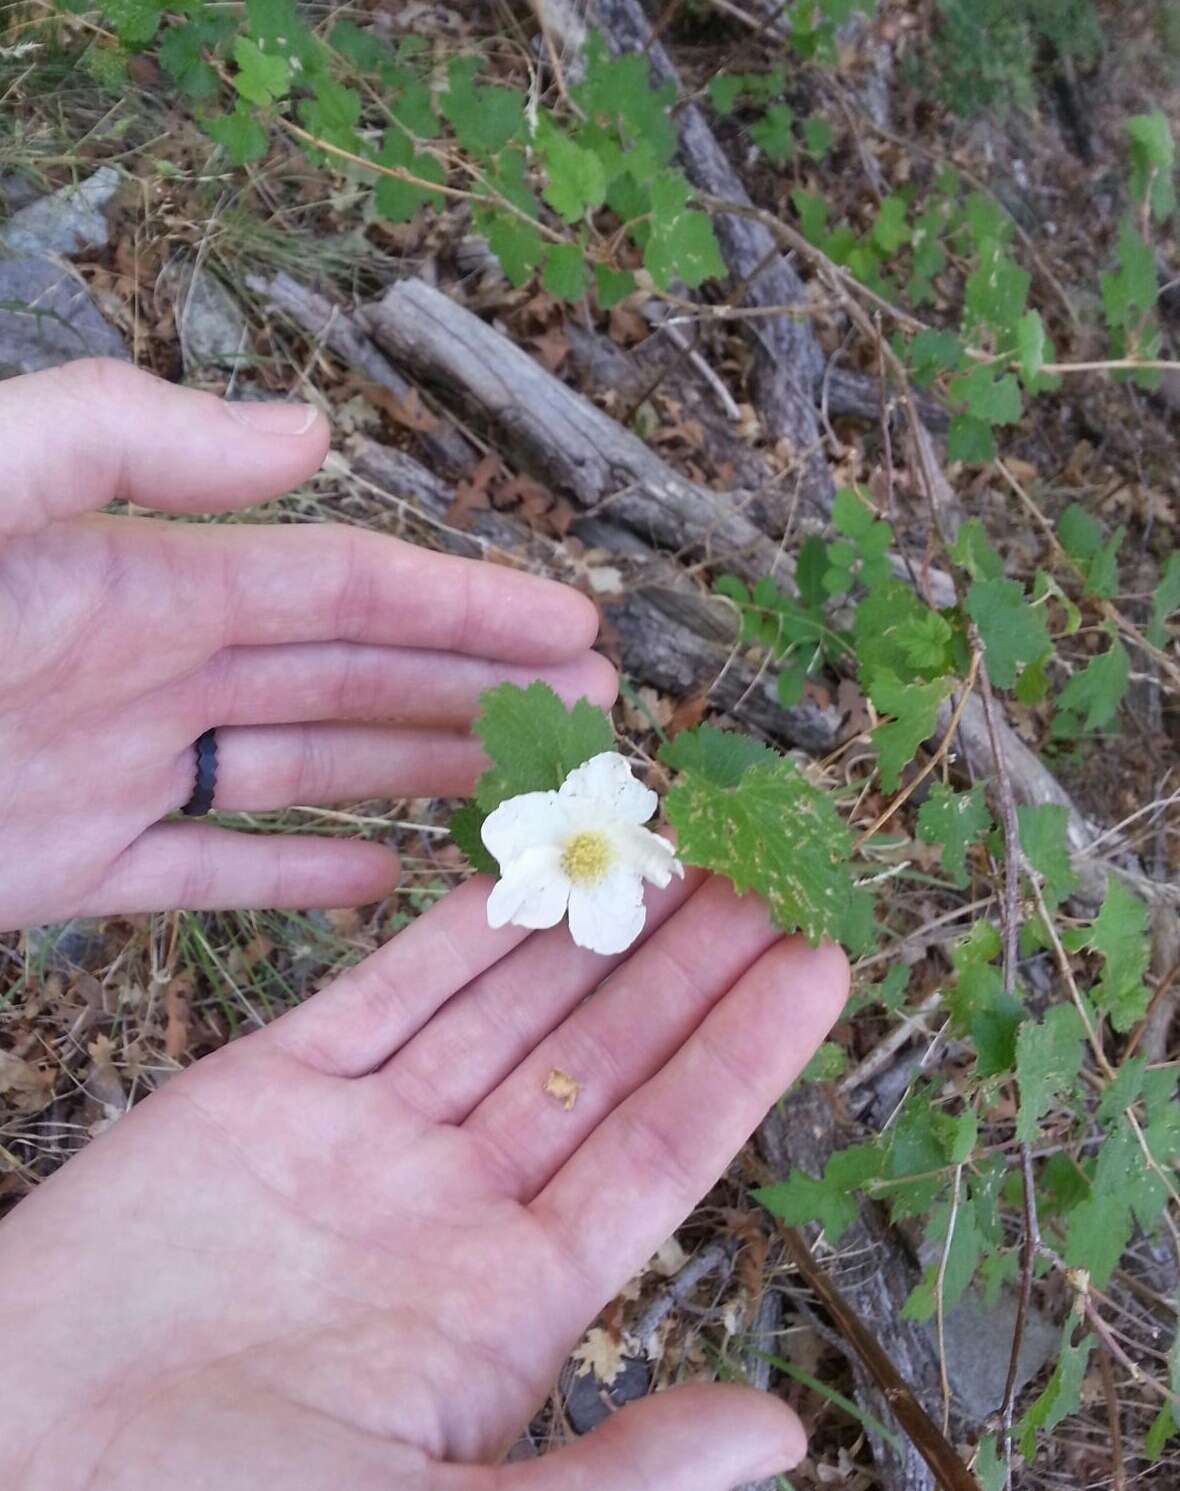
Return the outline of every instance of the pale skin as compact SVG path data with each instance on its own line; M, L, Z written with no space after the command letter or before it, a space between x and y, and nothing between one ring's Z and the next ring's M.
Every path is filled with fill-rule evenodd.
M845 1001L848 969L840 952L779 937L757 902L693 872L649 897L648 929L629 954L607 959L573 946L564 926L540 933L486 926L487 880L471 880L362 964L286 1016L172 1079L20 1204L0 1228L0 1336L13 1371L0 1404L0 1484L15 1491L263 1491L517 1491L718 1491L789 1468L805 1448L800 1423L774 1396L712 1384L674 1389L626 1410L572 1447L525 1464L501 1462L588 1323L689 1212L818 1045ZM21 478L0 501L0 901L8 926L70 913L178 905L342 904L384 894L394 869L373 845L238 839L220 829L155 821L184 801L183 747L234 694L217 691L249 648L237 696L265 714L238 720L241 805L261 806L272 768L253 764L250 731L341 730L323 753L293 752L322 766L311 793L275 788L280 800L461 791L481 762L459 734L487 681L523 671L608 702L614 679L587 651L594 629L579 598L537 582L485 609L462 599L517 577L437 567L437 557L365 537L351 584L313 559L328 530L196 529L73 516L120 494L173 511L241 505L301 480L323 458L324 430L261 437L194 396L115 371L0 385L0 424ZM441 692L413 704L415 726L453 731L421 757L397 726L354 753L349 720L405 706L405 679L439 679ZM362 648L369 707L332 676L349 648ZM86 396L105 443L89 450L70 402ZM544 1090L555 1068L581 1084L570 1111ZM139 435L157 417L172 420L170 460ZM265 762L282 761L288 737L255 735ZM135 416L104 400L121 379ZM87 731L93 763L85 794L69 775L86 769ZM404 604L427 586L430 608Z

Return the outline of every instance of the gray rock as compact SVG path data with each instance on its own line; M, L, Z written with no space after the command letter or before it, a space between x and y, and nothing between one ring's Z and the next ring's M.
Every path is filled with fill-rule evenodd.
M39 256L0 257L0 378L56 366L86 356L108 356L125 359L128 355L120 334L102 317L85 290L66 267Z
M71 255L89 247L104 247L109 239L109 227L103 210L118 188L122 177L113 167L102 166L84 182L69 185L22 208L0 227L0 244L12 254L31 253Z
M979 1424L1002 1405L1017 1312L1016 1295L1006 1291L993 1308L987 1309L979 1292L972 1289L945 1315L944 1330L947 1372L952 1391L953 1408L969 1423ZM1026 1318L1017 1368L1017 1391L1032 1380L1055 1352L1061 1329L1031 1304ZM936 1336L936 1326L931 1322L931 1335Z
M173 296L176 320L186 375L208 367L234 367L245 361L249 348L249 332L243 312L235 299L218 278L204 269L177 265L165 271L163 282Z
M11 171L0 174L0 201L9 214L15 213L43 195L42 191L33 177L23 172Z
M104 949L104 938L100 921L81 918L75 918L65 922L30 929L25 933L28 959L35 967L63 971L79 968L86 969L103 957Z
M604 1384L593 1372L570 1372L566 1374L565 1391L565 1409L571 1424L578 1434L583 1434L596 1427L626 1403L645 1396L650 1389L651 1373L647 1362L638 1358L627 1358L619 1375L611 1385Z

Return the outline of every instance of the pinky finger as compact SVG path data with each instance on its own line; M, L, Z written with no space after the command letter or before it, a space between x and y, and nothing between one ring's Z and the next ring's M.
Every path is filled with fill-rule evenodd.
M381 899L392 890L398 878L398 857L389 849L378 844L305 836L243 834L206 825L167 823L150 828L118 858L81 907L81 914L95 916L169 910L311 909L358 905Z

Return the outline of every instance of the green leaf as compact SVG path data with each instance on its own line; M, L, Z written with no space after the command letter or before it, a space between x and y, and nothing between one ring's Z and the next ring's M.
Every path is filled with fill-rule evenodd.
M975 1202L969 1198L960 1201L949 1246L946 1250L944 1267L941 1247L938 1257L928 1265L921 1280L906 1300L901 1312L903 1318L919 1321L929 1320L937 1311L939 1275L943 1275L942 1297L944 1309L952 1308L962 1297L972 1280L979 1265L982 1249L977 1225ZM926 1235L927 1242L945 1243L951 1212L950 1203L945 1203L934 1210Z
M991 332L998 346L1013 346L1017 339L1016 329L1024 310L1031 281L1029 274L1007 256L998 237L988 237L981 242L978 267L968 276L964 291L964 330L968 333L981 326Z
M948 459L953 462L962 462L970 464L984 464L995 458L997 450L991 424L967 414L957 414L951 417L948 433Z
M978 1445L974 1465L974 1471L980 1483L981 1491L1003 1491L1007 1483L1007 1464L1000 1456L997 1449L997 1434L993 1432L984 1436Z
M909 359L915 382L922 387L928 386L939 372L957 369L962 358L963 347L959 338L951 331L927 329L920 332L915 336L910 346Z
M537 680L524 689L505 682L481 695L482 710L473 727L492 763L477 782L475 797L480 808L489 813L505 799L527 792L558 789L571 771L595 755L614 748L614 733L609 717L601 710L581 698L568 710L557 694L546 684Z
M628 270L618 270L608 265L596 262L594 269L596 294L599 306L603 310L609 310L635 291L637 283L632 272Z
M710 726L701 726L680 732L661 747L659 758L663 764L677 771L694 772L713 785L722 788L735 788L751 765L775 765L780 758L776 751L751 736Z
M1119 1032L1129 1031L1145 1013L1150 997L1142 981L1150 960L1149 919L1147 905L1131 892L1116 874L1110 874L1100 911L1091 928L1090 944L1104 959L1104 975L1092 992L1096 1004L1110 1015L1112 1025Z
M358 92L325 75L313 78L313 97L302 99L299 104L299 115L307 129L319 140L356 154L362 153L363 146L357 130L361 112L361 100ZM432 161L433 168L426 173L436 179L441 180L442 172L438 163Z
M1131 167L1131 193L1137 201L1150 200L1152 212L1157 221L1164 221L1176 210L1176 195L1174 181L1175 148L1167 116L1159 110L1149 114L1134 116L1125 121L1130 143Z
M582 298L588 291L589 281L584 252L580 244L574 243L547 245L542 278L543 288L556 298L566 302L573 302Z
M1110 647L1103 653L1091 658L1085 668L1071 677L1057 698L1060 709L1085 716L1083 728L1088 731L1100 728L1114 718L1128 686L1130 662L1127 652L1118 638L1113 636Z
M233 54L239 70L233 79L234 88L249 102L264 108L286 95L290 79L290 67L286 57L264 53L257 44L241 35L234 44Z
M1072 867L1067 839L1068 809L1060 804L1046 803L1033 805L1018 805L1017 816L1021 847L1031 866L1043 879L1043 895L1047 906L1051 911L1077 887L1078 878Z
M163 0L100 0L99 9L122 43L128 47L139 48L147 45L156 35L165 7Z
M997 688L1010 689L1015 682L1019 664L1033 662L1050 649L1051 643L1043 608L1034 608L1025 601L1023 587L1016 581L999 578L974 581L966 597L966 610L978 627L985 649L987 666L993 683Z
M732 112L744 90L745 80L743 75L719 73L710 78L707 90L711 104L717 112L724 115Z
M601 159L592 150L584 149L552 124L547 115L542 114L538 121L535 143L546 166L548 181L543 194L545 200L567 223L577 223L587 212L601 207L606 197L607 182Z
M786 164L794 155L795 145L793 130L795 116L793 110L784 103L776 103L769 108L763 118L752 125L750 131L751 140L764 151L768 158L776 165Z
M1105 598L1112 596L1117 588L1117 554L1125 535L1125 529L1119 528L1105 544L1101 524L1077 504L1070 504L1057 522L1058 538L1083 575L1087 592Z
M918 836L923 842L943 845L942 865L956 886L965 887L969 881L966 872L966 852L971 843L992 826L992 816L986 801L985 784L977 783L967 792L957 792L937 781L918 812Z
M842 1046L833 1042L823 1042L800 1075L800 1081L830 1081L839 1077L847 1069L848 1057L846 1049Z
M473 801L463 805L450 817L449 828L452 837L477 872L499 876L498 864L483 844L481 830L487 814Z
M519 218L500 212L489 219L483 228L489 245L499 261L512 285L518 289L528 282L536 268L542 263L545 255L545 245L538 231Z
M1003 561L988 539L984 526L978 518L970 517L962 524L950 548L950 554L953 561L967 572L972 580L993 580L1003 577Z
M990 366L981 364L951 381L948 391L951 397L966 403L968 416L990 425L1005 425L1019 422L1023 407L1019 384L1013 375L1006 373L997 374Z
M205 51L223 38L223 27L204 23L188 22L169 29L161 40L158 55L161 64L188 97L199 100L215 97L219 90L218 75L205 57Z
M895 716L893 720L877 726L870 734L878 753L882 787L891 792L896 788L902 768L913 760L921 744L935 733L940 706L955 686L956 680L944 677L927 684L904 682L888 669L879 669L872 676L869 696L880 713Z
M224 148L234 165L243 165L265 156L268 144L267 134L240 100L233 113L204 117L201 123L213 140Z
M1081 1389L1091 1351L1095 1343L1094 1334L1087 1334L1076 1346L1072 1344L1075 1322L1071 1313L1063 1328L1056 1366L1047 1386L1021 1418L1017 1427L1019 1450L1026 1461L1031 1461L1035 1455L1038 1430L1049 1433L1068 1415L1077 1411L1081 1404Z
M1147 640L1157 647L1163 648L1167 640L1166 622L1169 616L1180 607L1180 548L1169 555L1159 584L1153 596L1151 621L1146 631Z
M1092 1194L1069 1213L1063 1259L1072 1268L1086 1269L1097 1287L1102 1288L1108 1283L1132 1236L1133 1222L1131 1210L1124 1197L1116 1193Z
M773 923L788 933L799 929L813 945L825 937L839 938L853 906L852 887L847 867L852 837L828 794L812 786L789 758L777 757L771 762L749 765L732 785L719 785L716 765L711 770L685 769L667 797L667 817L677 831L680 859L727 876L739 892L753 890L768 903ZM684 760L683 733L661 751L661 760Z
M859 1204L855 1191L880 1173L883 1155L876 1144L851 1145L831 1155L827 1162L822 1179L815 1179L801 1170L794 1170L787 1181L755 1190L753 1198L774 1215L794 1226L815 1220L822 1225L828 1242L835 1244L859 1214Z
M1126 333L1139 327L1156 304L1158 296L1158 280L1152 248L1139 233L1130 217L1125 217L1121 222L1118 245L1119 270L1104 273L1101 278L1102 296L1107 323L1112 332ZM1116 346L1126 346L1126 336L1116 339Z
M709 217L704 213L687 207L689 184L680 172L667 171L658 176L651 186L651 232L644 249L644 263L658 289L666 290L677 277L690 288L697 289L707 278L723 278L727 272Z
M444 200L441 194L412 182L382 174L377 179L374 191L374 202L377 212L389 221L397 223L411 221L426 202L441 208ZM444 171L440 162L432 155L416 153L410 137L400 128L394 126L385 132L381 149L376 158L378 163L387 167L404 170L420 179L444 184Z
M477 156L488 158L498 155L520 130L526 115L526 97L520 90L495 86L478 86L474 79L482 66L482 59L470 56L453 57L448 68L448 88L439 101L441 112L450 123L460 144Z
M831 125L825 117L817 114L811 116L804 121L802 126L805 143L808 153L819 160L827 155L833 143L834 133Z
M890 257L911 240L911 232L906 220L908 207L904 198L895 193L882 199L872 231L873 241L887 257Z
M1017 1139L1023 1143L1032 1143L1038 1136L1040 1120L1060 1096L1071 1091L1080 1069L1084 1030L1081 1019L1072 1003L1050 1007L1041 1023L1024 1023L1017 1036L1016 1069L1020 1092L1019 1109L1015 1129Z
M1029 310L1020 319L1017 329L1017 352L1021 373L1021 378L1027 391L1035 393L1053 390L1060 386L1060 375L1042 373L1041 369L1047 363L1054 362L1055 350L1053 342L1046 335L1040 313L1035 310Z
M321 69L323 55L308 27L301 18L294 0L246 0L246 9L251 37L265 53L299 59L305 77L310 77Z

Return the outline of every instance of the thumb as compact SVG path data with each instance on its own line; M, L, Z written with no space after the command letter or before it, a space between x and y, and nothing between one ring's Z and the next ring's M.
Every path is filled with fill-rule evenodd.
M795 1466L805 1453L806 1439L798 1418L785 1404L768 1394L744 1387L692 1385L659 1393L623 1409L578 1443L527 1464L505 1465L497 1474L496 1491L649 1491L656 1486L683 1491L729 1491L745 1483L777 1475Z
M36 530L59 519L100 508L119 498L170 512L203 512L236 509L288 490L318 470L328 447L328 427L324 417L307 404L260 402L228 403L209 394L178 387L116 360L82 360L0 384L0 447L5 453L4 492L0 499L0 539Z

